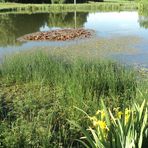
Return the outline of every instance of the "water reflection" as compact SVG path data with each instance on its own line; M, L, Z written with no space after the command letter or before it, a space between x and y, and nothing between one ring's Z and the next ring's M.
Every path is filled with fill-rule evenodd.
M37 14L27 15L28 14L18 15L11 14L7 15L0 15L0 45L2 46L15 45L19 45L20 43L16 41L17 38L25 34L38 31L41 26L44 26L46 21L48 17L47 14L41 14L35 15Z
M17 38L26 34L43 30L49 30L50 28L57 27L63 28L67 27L69 28L82 27L84 23L85 21L86 23L87 14L89 13L77 13L74 12L70 13L52 13L46 14L48 13L42 14L30 14L32 15L24 14L12 14L6 15L8 14L0 15L0 46L16 45L20 45L22 43L20 43L16 40Z
M148 16L139 16L139 23L141 27L148 28Z
M69 28L82 27L83 27L83 25L86 21L87 15L88 13L72 12L70 13L50 13L48 19L48 27L57 27L64 28L62 27L66 28L65 27Z
M15 46L22 45L16 39L19 37L29 33L40 31L45 31L56 28L76 28L83 27L96 30L99 36L106 36L115 34L130 35L128 34L135 35L146 36L145 32L140 28L148 28L148 12L143 10L139 12L139 16L137 12L108 12L100 13L102 12L94 13L85 13L75 12L67 13L69 12L57 13L52 13L30 14L6 14L0 15L0 47L3 47L15 45Z
M138 20L141 27L146 28L148 28L148 9L141 9L143 10L139 10L139 20Z
M129 63L130 61L134 62L145 63L148 65L148 48L147 50L148 44L148 11L143 11L138 12L107 12L84 13L76 12L66 13L68 12L58 13L53 13L27 14L6 14L0 15L0 57L3 57L3 55L17 51L35 47L34 49L37 47L48 46L48 48L53 45L59 46L72 45L73 41L64 43L56 42L33 42L19 43L16 39L19 37L29 33L40 31L47 31L51 29L60 28L76 28L82 27L91 29L95 30L98 37L97 43L104 37L108 42L108 37L112 39L113 38L126 37L124 38L130 37L134 37L142 39L140 44L133 43L132 47L133 46L139 49L139 53L135 56L122 53L122 55L116 54L118 58L122 58ZM121 45L121 40L113 47L119 50L120 46L124 46L125 43ZM99 48L105 50L106 46L111 48L110 42L109 44L105 44L101 47L97 44ZM90 50L96 49L91 46L95 46L95 43L91 43ZM85 50L89 43L85 42L83 49ZM82 50L81 46L78 51ZM75 47L75 42L74 45Z

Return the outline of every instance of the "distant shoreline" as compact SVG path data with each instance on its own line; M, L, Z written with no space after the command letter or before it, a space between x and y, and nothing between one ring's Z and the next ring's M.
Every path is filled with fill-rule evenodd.
M93 11L91 12L100 11L110 11L117 10L115 11L130 10L137 10L139 5L137 4L139 3L131 2L105 2L101 3L97 2L99 3L90 3L76 4L30 4L12 3L0 3L0 13L15 13L13 12L20 13L31 13L48 12L59 12L64 11L68 12L79 11L79 12L83 11Z

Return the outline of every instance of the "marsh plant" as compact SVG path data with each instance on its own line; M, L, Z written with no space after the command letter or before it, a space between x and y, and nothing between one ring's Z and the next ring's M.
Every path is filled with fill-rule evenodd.
M142 104L140 105L135 103L132 107L125 108L121 110L120 109L119 107L115 108L112 110L106 108L104 104L105 103L102 103L103 108L102 110L98 110L94 116L90 116L85 112L82 109L81 111L85 113L90 121L90 126L86 129L72 122L72 123L82 131L85 137L81 137L81 140L79 140L85 147L90 148L88 147L97 148L107 148L105 147L112 148L130 148L128 147L135 148L141 148L144 144L143 140L145 136L146 137L147 137L148 131L148 117L147 104L144 99Z
M0 143L0 147L82 147L82 144L76 141L82 134L82 130L73 127L68 120L73 120L78 122L84 129L88 127L90 120L81 112L73 107L83 108L83 110L89 114L93 114L100 106L100 98L103 98L105 104L112 109L116 106L120 107L122 112L126 106L130 105L136 96L137 84L135 74L130 68L112 61L91 60L79 58L76 58L72 60L66 59L65 57L49 55L48 52L38 51L30 51L8 56L1 62L0 69ZM100 122L107 132L109 128L102 122ZM114 126L119 123L117 122ZM108 134L106 134L107 138Z
M16 83L41 82L45 84L51 85L53 87L60 86L66 94L69 93L72 97L89 98L94 99L98 99L102 96L116 96L120 98L124 97L130 100L135 96L136 86L136 81L134 71L116 62L108 61L94 60L76 59L72 61L66 60L64 57L52 56L40 51L38 52L28 53L13 55L15 56L7 57L2 63L0 69L0 73L2 78L9 82Z

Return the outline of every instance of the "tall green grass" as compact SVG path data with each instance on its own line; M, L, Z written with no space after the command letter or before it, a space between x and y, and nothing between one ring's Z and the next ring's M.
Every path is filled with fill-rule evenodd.
M135 94L136 84L134 74L134 72L115 62L107 61L101 61L97 60L95 61L80 59L71 62L61 57L49 56L45 53L42 52L32 53L33 54L27 53L21 54L6 58L3 62L0 69L1 75L3 77L8 81L13 83L18 82L25 82L36 81L41 82L55 86L59 86L67 92L71 93L71 95L75 97L90 98L95 98L99 99L102 96L110 96L125 97L130 100Z
M131 100L135 98L137 85L134 72L129 68L115 62L111 61L92 60L80 59L68 60L63 57L53 56L41 51L35 52L20 53L4 58L0 66L0 133L0 146L3 147L83 147L80 143L74 140L78 139L82 133L79 129L74 128L67 120L74 120L76 121L85 128L88 126L89 121L86 119L84 114L75 109L75 106L83 108L86 113L93 114L100 106L100 98L104 99L105 103L112 108L117 105L123 108L131 102Z

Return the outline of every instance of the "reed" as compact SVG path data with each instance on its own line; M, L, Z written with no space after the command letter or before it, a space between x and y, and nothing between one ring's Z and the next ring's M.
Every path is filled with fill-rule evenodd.
M81 58L77 58L71 61L62 57L50 55L42 51L38 51L34 52L22 52L14 55L8 56L3 60L0 66L0 134L0 146L5 147L83 147L80 143L74 140L80 138L82 132L69 123L68 120L72 120L76 121L85 128L88 128L89 123L84 114L75 108L75 106L82 109L89 114L94 114L99 107L100 109L100 99L104 100L105 104L111 108L118 106L122 108L130 105L136 96L137 84L135 74L130 68L112 61L90 60Z
M19 54L6 58L3 62L0 69L2 77L4 77L7 81L15 83L18 82L42 82L50 84L56 86L60 86L64 89L70 90L75 98L76 97L80 96L83 98L99 98L104 95L107 96L123 96L128 99L132 98L135 94L136 84L134 76L134 72L115 62L94 60L94 61L82 59L76 59L70 62L61 57L52 56L47 54L43 52L37 51L39 52Z

